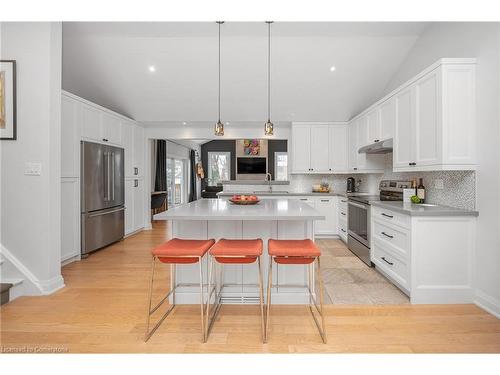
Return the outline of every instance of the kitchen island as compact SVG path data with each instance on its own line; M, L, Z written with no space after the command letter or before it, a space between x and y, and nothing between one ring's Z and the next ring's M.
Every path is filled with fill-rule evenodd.
M314 239L314 221L326 219L319 212L306 203L291 199L262 199L257 205L236 205L224 199L203 199L170 209L154 216L155 220L172 220L172 237L187 239L250 239L261 238L264 244L262 260L263 279L267 280L268 259L267 250L267 242L269 238L278 239ZM307 282L307 271L305 265L288 265L283 267L273 263L273 284L272 295L273 303L284 304L305 304L310 301L306 288ZM245 265L224 265L224 280L226 286L222 295L222 303L258 303L259 299L257 263ZM183 265L177 268L176 282L183 285L178 287L174 301L179 304L199 304L199 265L194 265ZM207 255L203 261L203 277L206 284L208 279L207 266Z

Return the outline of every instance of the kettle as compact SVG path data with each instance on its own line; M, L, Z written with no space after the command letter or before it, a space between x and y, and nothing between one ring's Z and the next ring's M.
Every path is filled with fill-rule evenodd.
M348 179L347 177L347 187L346 191L347 193L351 193L355 192L355 179L353 177L349 177Z

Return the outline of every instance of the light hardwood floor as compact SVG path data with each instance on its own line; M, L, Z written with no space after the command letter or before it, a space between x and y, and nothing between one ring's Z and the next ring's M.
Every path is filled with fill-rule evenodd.
M329 305L326 309L327 317L328 345L322 343L307 309L303 306L272 306L269 344L262 344L260 340L259 311L257 306L224 305L207 344L201 344L199 329L199 306L186 305L177 307L147 344L143 342L150 261L150 249L168 238L168 230L164 223L156 223L153 231L144 231L91 256L85 260L73 263L63 268L66 287L52 295L43 297L22 297L1 307L1 348L4 352L15 350L53 350L73 353L148 352L179 353L216 352L221 353L282 352L310 353L337 352L500 352L500 320L473 305ZM163 266L155 291L158 297L168 282L168 270Z

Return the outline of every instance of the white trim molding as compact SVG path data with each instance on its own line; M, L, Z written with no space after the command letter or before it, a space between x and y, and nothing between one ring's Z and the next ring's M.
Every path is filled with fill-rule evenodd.
M499 319L500 319L500 300L497 299L479 290L475 290L474 301L476 305L490 313Z
M4 259L12 265L24 278L25 287L24 290L24 295L48 295L53 293L65 286L63 277L60 275L48 280L41 280L34 275L26 266L6 248L0 244L0 253Z

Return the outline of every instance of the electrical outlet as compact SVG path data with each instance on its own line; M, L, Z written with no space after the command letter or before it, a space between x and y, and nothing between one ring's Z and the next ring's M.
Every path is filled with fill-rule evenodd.
M30 176L40 176L41 174L41 163L33 162L27 162L26 161L25 166L24 174Z
M444 189L444 183L442 179L436 179L434 183L434 185L435 189L439 189L440 190Z

